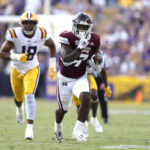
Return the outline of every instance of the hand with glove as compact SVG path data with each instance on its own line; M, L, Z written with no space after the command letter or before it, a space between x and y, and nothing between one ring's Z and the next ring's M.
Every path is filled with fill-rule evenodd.
M26 62L26 61L28 57L28 53L22 53L18 54L13 52L11 52L10 57L11 60L23 62L23 63Z
M48 74L51 79L54 79L56 75L56 58L52 57L54 58L50 58L49 63L49 69Z
M97 55L93 55L89 61L89 65L95 70L93 71L101 72L102 69L104 65L104 61L102 57L99 56L99 58Z
M87 39L84 38L86 37L81 37L81 39L80 40L77 48L82 49L86 47L87 47L87 46L89 43Z
M109 98L110 97L112 92L109 86L108 86L104 89L105 93L105 97Z

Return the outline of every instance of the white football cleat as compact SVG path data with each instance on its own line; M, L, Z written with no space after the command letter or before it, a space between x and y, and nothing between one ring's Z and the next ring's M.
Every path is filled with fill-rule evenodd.
M101 133L103 132L103 128L99 122L95 116L95 118L93 117L92 116L90 121L92 125L93 124L94 127L96 132Z
M75 127L72 134L72 138L75 139L77 139L78 142L86 142L87 141L86 136L84 132L84 128L83 130L79 129L75 129Z
M62 123L58 124L55 122L54 125L54 131L56 139L60 144L64 139L63 130L63 124Z
M55 134L56 139L60 144L64 139L64 137L62 132L60 132L56 131Z
M21 107L16 107L16 119L19 124L23 124L24 120L24 105L23 102Z
M25 139L32 140L34 138L33 135L33 125L29 126L31 125L27 125L27 127L25 133Z

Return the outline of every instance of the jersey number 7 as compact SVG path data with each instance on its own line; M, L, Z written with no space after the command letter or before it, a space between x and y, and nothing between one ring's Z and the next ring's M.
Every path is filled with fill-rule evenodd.
M27 46L22 46L22 53L28 53L28 57L27 60L33 60L34 55L35 55L37 50L37 46L31 46L25 47Z

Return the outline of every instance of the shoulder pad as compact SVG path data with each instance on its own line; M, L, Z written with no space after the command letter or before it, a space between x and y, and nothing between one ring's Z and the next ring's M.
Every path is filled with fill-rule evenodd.
M100 47L100 36L97 34L92 32L91 35L91 41L93 41L96 47Z
M63 32L58 36L60 36L59 41L60 43L69 44L72 46L76 45L75 44L75 41L78 40L76 36L70 31L71 32L66 31L64 32Z
M42 27L39 27L39 28L41 32L41 39L45 39L47 35L47 31Z
M17 35L14 28L9 28L8 30L11 36L11 38L17 38Z

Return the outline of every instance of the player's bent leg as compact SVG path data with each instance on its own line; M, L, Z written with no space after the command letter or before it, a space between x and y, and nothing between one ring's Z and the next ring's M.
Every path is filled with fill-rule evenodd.
M90 93L88 92L82 92L80 95L79 99L81 100L81 104L78 112L78 120L82 122L85 122L87 116L89 111L90 105Z
M27 94L25 95L26 107L27 122L27 125L25 133L25 139L33 140L32 139L34 138L33 133L33 123L35 116L36 109L36 105L35 98L33 94Z
M19 124L23 124L24 122L24 106L23 102L18 102L15 97L14 99L16 106L16 119Z
M64 115L65 115L67 111L65 111L61 109L57 109L56 112L56 120L54 124L54 133L57 141L60 143L64 140L63 130L63 126L62 121L64 117Z

